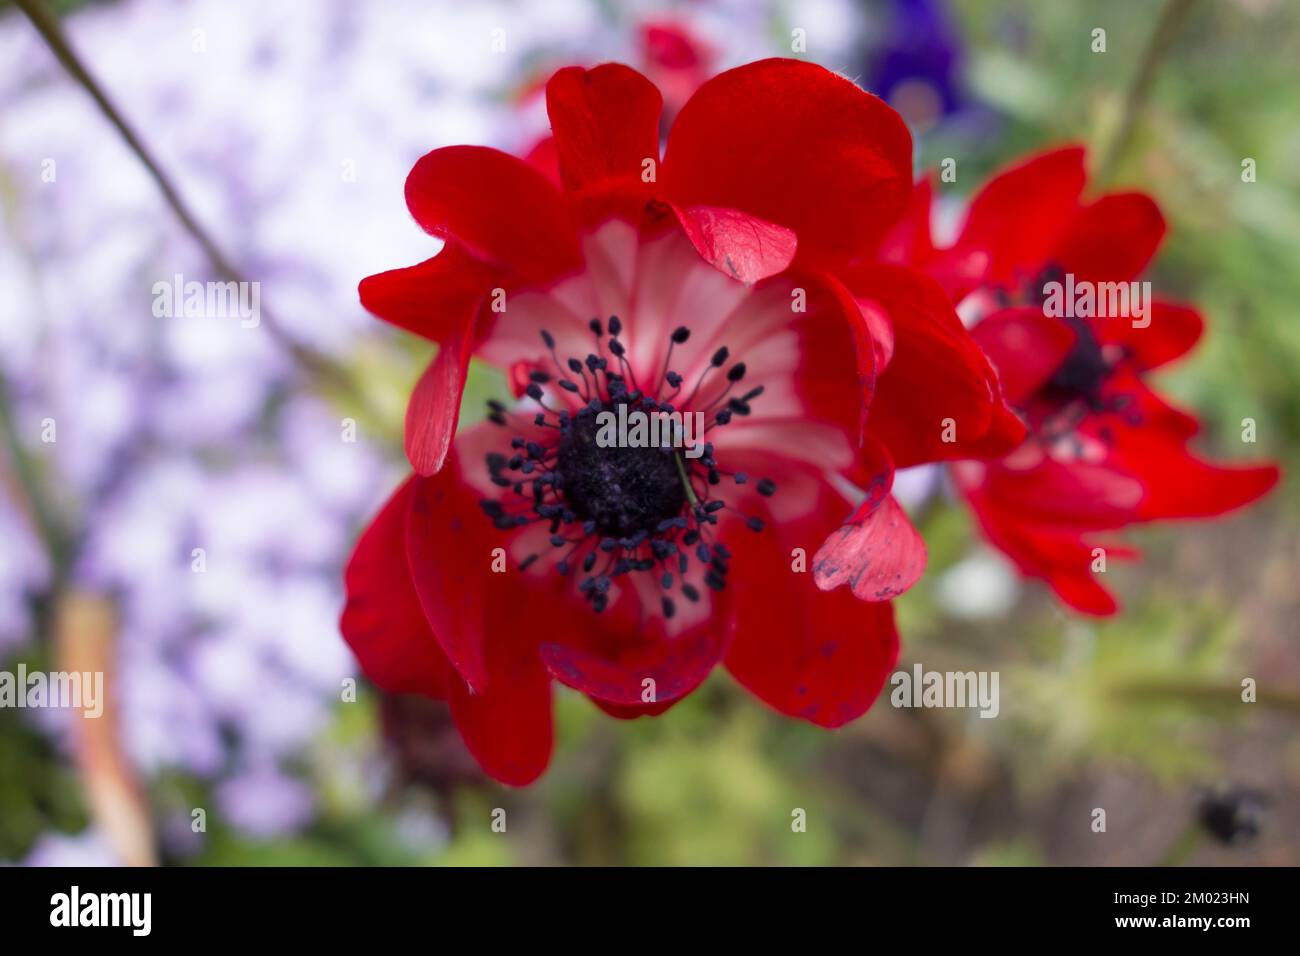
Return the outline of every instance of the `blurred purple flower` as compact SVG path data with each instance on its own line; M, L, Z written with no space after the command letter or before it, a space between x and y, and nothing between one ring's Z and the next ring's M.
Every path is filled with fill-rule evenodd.
M106 867L119 866L120 862L105 838L97 829L92 827L75 836L56 833L48 833L41 836L22 863L26 866L35 867Z
M306 784L271 767L262 766L236 775L222 782L216 792L221 818L254 837L270 838L294 832L309 822L313 815L314 795Z
M892 0L887 13L883 41L871 54L868 88L891 103L915 129L927 129L962 108L964 101L959 82L961 55L959 36L950 23L946 4L941 0Z

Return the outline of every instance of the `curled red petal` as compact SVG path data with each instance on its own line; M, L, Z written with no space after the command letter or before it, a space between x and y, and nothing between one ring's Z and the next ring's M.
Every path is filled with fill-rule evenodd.
M889 494L871 510L857 513L842 527L831 533L813 558L813 576L818 587L827 592L846 584L857 598L864 601L886 601L904 592L919 579L925 568L927 557L925 544L894 497Z
M408 460L417 474L424 476L432 475L441 469L448 453L457 425L469 360L473 348L474 328L471 323L460 330L459 335L446 340L417 382L407 405L404 432L404 447Z
M737 210L706 206L683 208L674 205L673 209L687 236L703 258L724 273L742 282L749 284L784 271L796 257L797 239L794 231Z

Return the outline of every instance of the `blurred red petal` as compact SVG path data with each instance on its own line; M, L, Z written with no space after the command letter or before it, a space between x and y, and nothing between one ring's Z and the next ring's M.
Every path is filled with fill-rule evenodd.
M1165 221L1156 203L1146 194L1133 192L1107 194L1080 209L1071 220L1053 256L1054 262L1066 272L1074 275L1076 282L1101 282L1130 281L1139 276L1154 256L1166 231Z
M1085 150L1078 146L1068 146L1036 155L995 175L976 194L970 204L965 224L954 248L980 254L985 260L984 282L991 285L1015 285L1024 279L1034 277L1046 264L1071 220L1086 182Z
M1022 405L1054 375L1075 344L1075 334L1065 322L1045 316L1039 308L1023 307L999 311L980 321L972 330L972 336L997 370L1005 398L1014 405Z

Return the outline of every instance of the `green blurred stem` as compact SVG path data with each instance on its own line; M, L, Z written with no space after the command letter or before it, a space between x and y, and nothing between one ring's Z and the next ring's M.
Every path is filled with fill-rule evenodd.
M1300 691L1288 689L1271 689L1259 696L1254 704L1245 704L1241 699L1241 685L1212 680L1168 680L1157 678L1140 678L1142 679L1114 681L1108 688L1112 696L1131 701L1187 703L1191 704L1233 706L1257 706L1300 716Z
M56 517L56 512L46 497L46 484L42 480L34 460L28 453L19 435L7 384L0 377L0 436L13 470L11 482L4 482L23 498L18 503L31 519L35 530L45 547L57 585L66 570L70 549L69 535Z
M43 0L14 0L70 75L83 87L152 177L166 202L187 232L192 235L223 281L248 282L192 212L157 160L114 104L103 87L91 74L69 42L57 16ZM280 345L321 384L338 390L359 402L361 398L355 383L345 368L326 355L292 339L263 308L261 317L268 330Z
M1139 117L1144 108L1160 64L1188 16L1195 0L1166 0L1158 20L1139 59L1139 65L1125 97L1120 124L1098 167L1098 178L1102 183L1110 180L1130 143Z

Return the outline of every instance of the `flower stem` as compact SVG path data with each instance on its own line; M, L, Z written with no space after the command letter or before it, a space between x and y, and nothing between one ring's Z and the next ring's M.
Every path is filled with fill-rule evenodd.
M1240 705L1242 688L1238 684L1210 679L1171 679L1155 677L1151 678L1128 678L1114 682L1109 688L1111 695L1124 700L1151 702L1184 703L1202 708L1214 705L1233 707ZM1258 701L1259 707L1293 715L1300 716L1300 691L1288 688L1273 689Z
M12 467L11 481L3 481L8 476L0 475L0 483L8 486L12 493L19 497L18 504L27 514L50 559L51 568L57 582L64 574L68 560L69 535L57 518L56 513L46 495L47 483L41 479L36 463L25 447L17 428L10 395L6 383L0 377L0 439L3 443Z
M164 199L186 231L197 243L223 280L239 282L247 281L193 213L161 165L109 97L106 90L93 76L69 42L57 16L43 0L15 0L15 4L23 11L59 61L78 84L82 86L152 177ZM332 386L360 402L361 398L355 383L344 367L325 354L293 339L264 309L261 317L271 335L293 356L296 361L320 382Z
M1125 97L1122 116L1117 130L1110 142L1099 165L1098 179L1103 182L1111 179L1131 140L1139 117L1148 97L1160 63L1170 48L1174 39L1191 9L1194 0L1167 0L1139 60L1139 66Z

